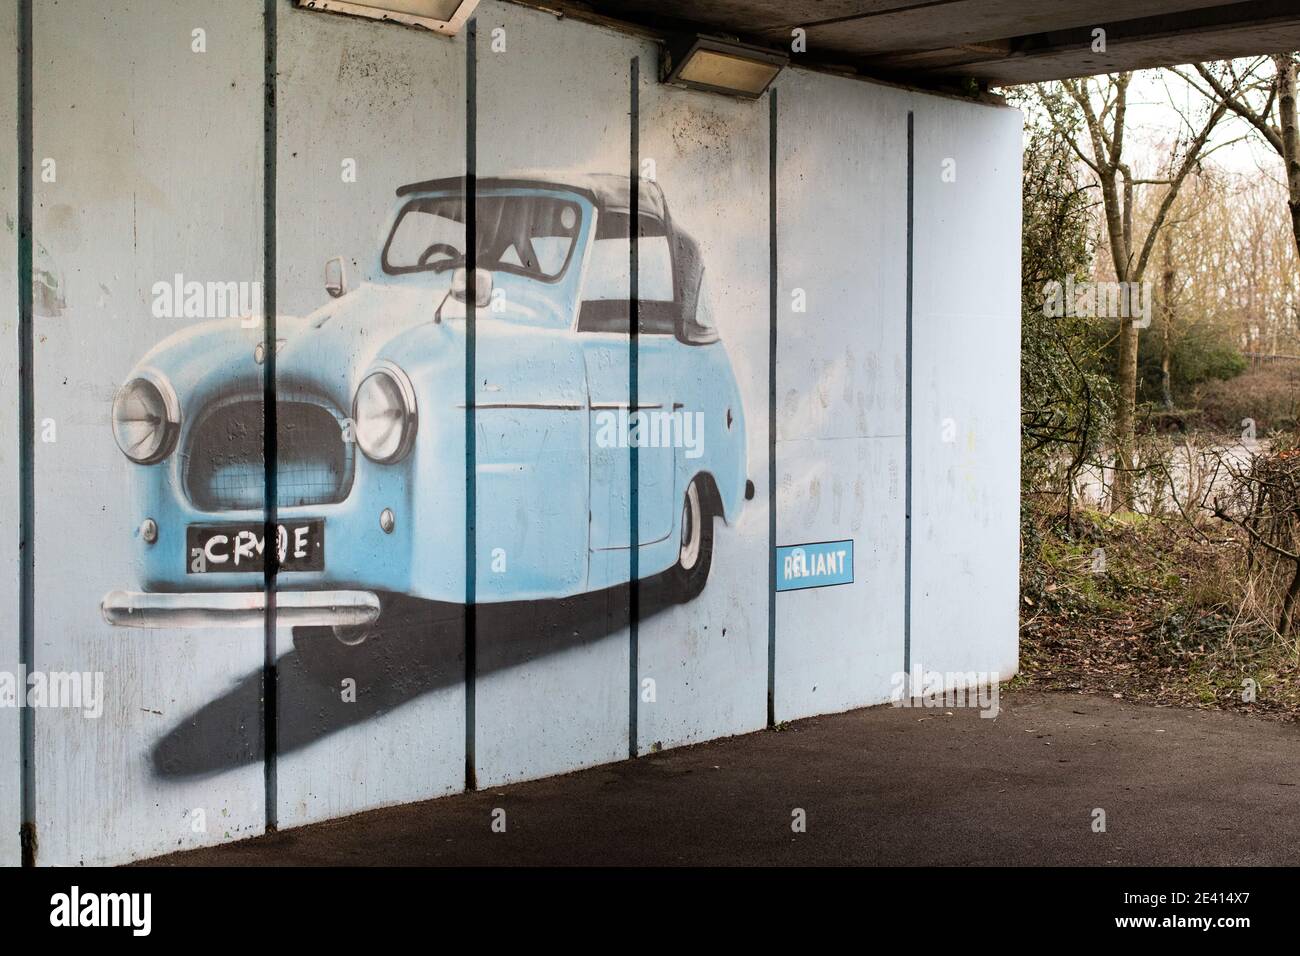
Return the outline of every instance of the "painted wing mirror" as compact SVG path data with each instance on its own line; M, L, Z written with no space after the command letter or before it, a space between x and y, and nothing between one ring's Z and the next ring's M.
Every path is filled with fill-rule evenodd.
M325 264L325 272L324 285L326 293L333 298L339 298L347 292L347 281L345 265L342 256L337 256L328 260Z
M470 288L471 278L468 270L464 267L459 267L453 274L451 286L435 313L434 320L436 325L446 319L461 319L466 318L468 311L467 305L471 292ZM493 278L490 270L475 268L473 278L473 294L475 306L479 308L486 308L492 301Z
M493 284L493 279L491 271L477 267L473 273L473 293L475 304L478 308L485 308L491 303ZM470 276L467 268L461 267L454 272L451 288L451 295L461 302L467 302L471 291L470 286Z

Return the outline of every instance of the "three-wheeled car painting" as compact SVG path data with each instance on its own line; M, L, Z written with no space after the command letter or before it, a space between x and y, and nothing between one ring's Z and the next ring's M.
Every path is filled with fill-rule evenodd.
M696 242L675 226L658 185L642 180L638 196L637 404L630 408L630 180L614 175L555 177L524 174L477 181L473 275L467 273L465 182L457 177L402 186L372 280L349 290L340 259L327 264L327 302L307 318L278 320L275 363L276 541L266 541L263 442L264 348L236 319L197 323L165 339L140 360L115 398L111 423L121 451L133 462L133 516L140 581L104 596L103 613L112 624L142 628L262 623L266 549L275 548L277 621L302 633L362 641L394 602L407 599L465 602L466 468L473 465L478 602L550 600L627 584L635 545L641 578L662 575L681 601L703 589L712 563L714 519L733 522L754 487L747 481L744 413L728 355L713 324L703 263ZM474 296L473 454L465 449L468 302ZM639 449L635 490L628 449Z

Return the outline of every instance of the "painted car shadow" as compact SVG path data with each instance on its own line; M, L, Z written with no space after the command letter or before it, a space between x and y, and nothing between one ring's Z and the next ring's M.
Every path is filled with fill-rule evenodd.
M401 606L398 619L357 647L347 647L328 637L319 654L297 649L278 658L277 752L290 753L349 727L384 715L427 693L461 684L464 676L465 607L409 601ZM564 599L477 605L477 674L481 676L513 668L575 647L593 644L627 627L630 586L625 584ZM184 718L154 746L151 757L156 776L178 778L218 773L262 760L262 671L248 673L233 689ZM638 591L640 620L645 621L676 603L667 574L641 580ZM341 682L348 677L356 681L355 702L344 702Z

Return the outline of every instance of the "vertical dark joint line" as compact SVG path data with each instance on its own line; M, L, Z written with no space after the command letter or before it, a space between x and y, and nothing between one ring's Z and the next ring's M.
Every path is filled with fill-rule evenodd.
M32 90L32 0L19 0L18 9L17 141L18 249L17 278L18 295L19 415L19 533L20 537L19 610L19 661L24 673L30 673L34 666L34 474L33 277L33 246L32 223L33 197L32 164L33 140ZM37 850L35 814L35 708L23 706L20 710L21 777L20 782L21 823L20 828L21 858L22 866L35 866Z
M639 402L639 68L639 58L633 57L630 62L629 213L629 415L635 415ZM630 527L628 611L629 623L629 758L638 757L638 703L640 588L639 581L639 451L636 443L629 442L629 521Z
M914 114L910 110L907 116L906 256L905 369L905 480L904 601L904 632L903 669L906 676L911 674L912 570L912 555L913 391L913 294L914 272Z
M266 831L275 831L278 825L278 797L277 774L278 748L278 678L276 660L276 578L279 568L278 551L273 544L277 539L278 452L277 443L276 373L277 211L276 181L277 173L277 0L264 0L264 115L263 144L264 156L263 265L262 276L264 331L263 399L264 421L263 439L265 524L264 586L266 605L264 624L263 699L263 737Z
M466 36L466 98L465 263L466 267L465 406L464 434L465 442L465 498L466 502L464 655L465 659L465 790L477 790L475 747L477 646L476 581L477 530L476 525L476 456L475 433L477 283L476 186L477 143L476 74L477 61L476 48L477 28L476 17L468 21Z
M770 91L769 112L769 325L768 416L768 557L769 564L768 589L767 707L767 726L775 726L776 605L777 464L776 459L777 418L776 384L778 332L777 310L778 288L777 199L777 148L778 91L774 88Z

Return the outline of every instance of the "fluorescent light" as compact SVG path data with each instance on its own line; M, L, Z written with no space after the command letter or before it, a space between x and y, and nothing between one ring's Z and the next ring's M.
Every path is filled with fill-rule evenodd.
M666 42L661 62L661 80L666 83L742 97L756 98L764 92L789 60L786 55L768 49L735 42L705 37L684 37Z
M440 33L451 35L458 32L478 4L478 0L296 0L297 6L401 23L430 29Z
M696 86L717 87L740 90L753 95L761 93L780 70L779 66L706 50L702 50L695 53L680 70L677 78L680 82Z

